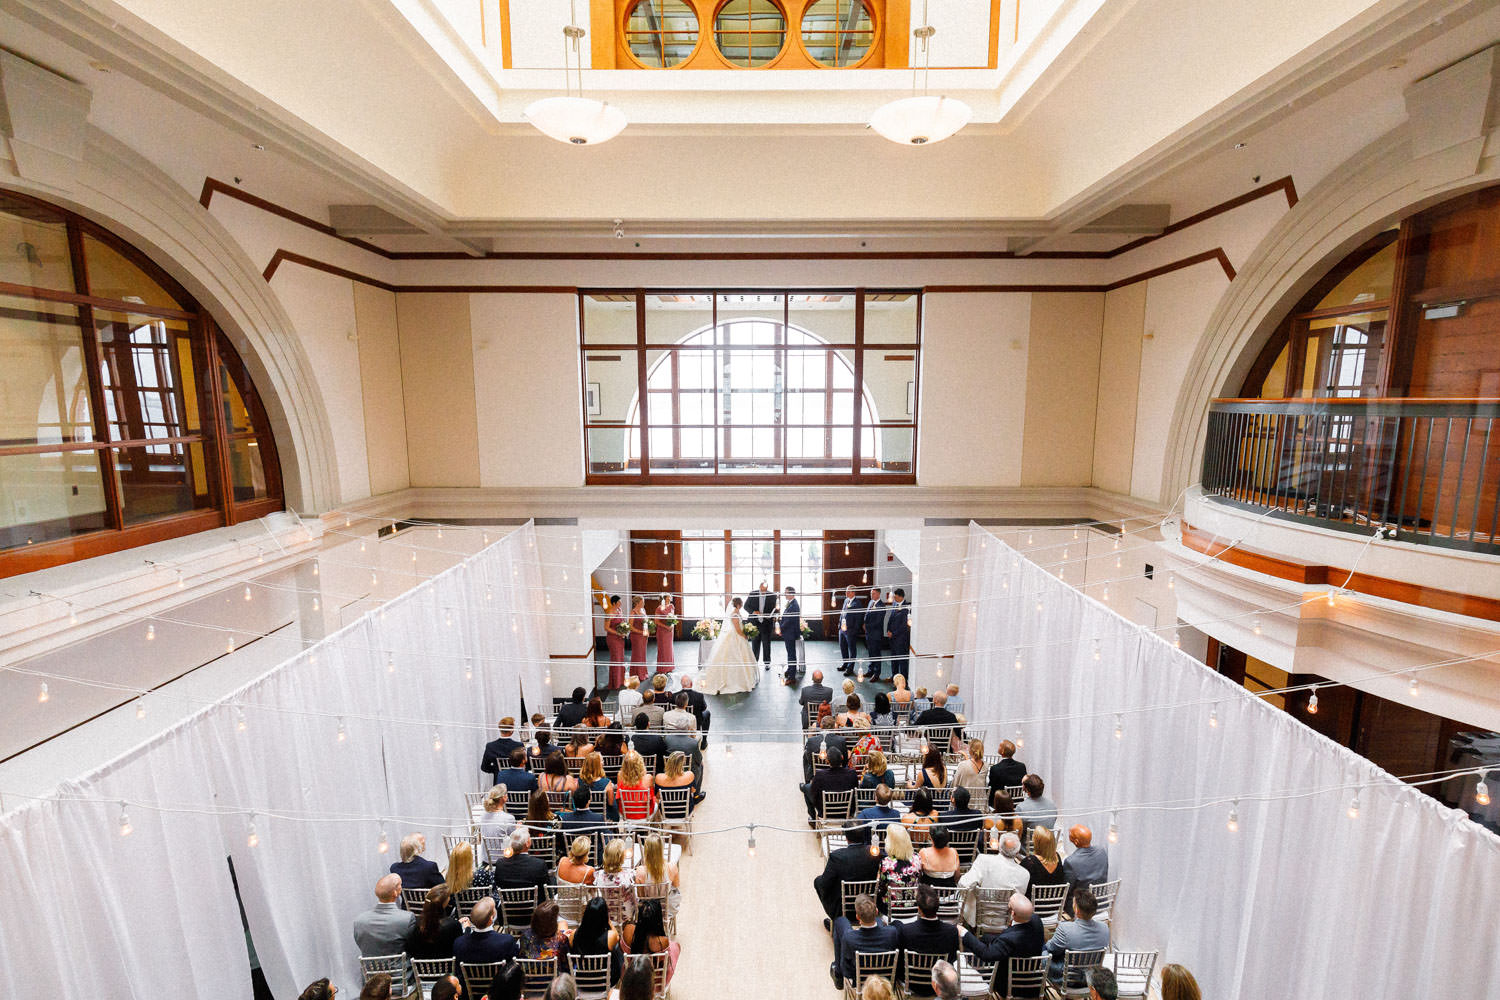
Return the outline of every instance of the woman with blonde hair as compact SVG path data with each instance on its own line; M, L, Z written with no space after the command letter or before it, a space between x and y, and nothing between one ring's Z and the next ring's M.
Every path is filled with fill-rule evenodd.
M587 788L593 793L604 792L605 810L606 818L611 822L618 822L620 818L616 797L615 785L608 779L604 772L602 756L596 751L584 757L579 778L580 785Z
M913 698L912 692L908 689L905 676L897 673L893 678L894 690L889 693L889 701L893 704L910 704Z
M656 794L653 783L646 776L643 757L633 749L625 753L619 774L616 795L619 802L618 808L624 819L633 822L645 821L656 811ZM619 796L620 791L640 792L645 791L646 795Z
M675 891L679 886L679 867L667 860L662 838L656 834L645 838L642 849L642 863L636 867L634 875L635 881L640 884L669 882Z
M894 996L890 982L880 976L873 976L866 979L860 994L860 1000L893 1000Z
M676 788L692 785L695 779L694 773L687 769L687 758L683 751L674 751L667 757L663 773L656 776L655 781L658 787L667 788Z
M479 830L482 838L507 838L516 825L516 818L507 811L507 787L502 784L496 784L486 793L483 800L483 814L480 821ZM489 856L488 861L493 864L497 859Z
M577 885L592 884L595 870L588 862L591 845L591 839L585 835L574 839L569 846L567 855L560 860L557 867L557 876L560 881Z
M1031 853L1022 860L1022 866L1031 874L1027 894L1030 895L1031 889L1041 885L1057 885L1066 883L1067 879L1061 864L1061 860L1057 852L1055 835L1051 829L1043 826L1037 826L1032 836Z
M1201 1000L1201 990L1192 973L1180 964L1167 964L1162 967L1161 974L1160 993L1162 1000Z
M602 867L595 871L593 884L599 886L620 887L629 885L634 879L634 871L626 866L627 845L623 839L612 839L605 847L602 859Z
M982 795L987 789L987 766L984 759L985 749L983 741L977 738L969 741L966 748L966 755L954 771L953 784L967 787L973 792L978 792Z
M889 898L890 889L914 886L920 874L920 867L914 858L913 845L906 827L900 824L892 823L886 826L885 855L880 861L878 889L880 901L884 904Z
M473 845L466 840L457 844L450 853L445 883L451 896L455 897L461 892L470 888L488 888L493 882L492 873L487 867L475 865Z
M893 789L897 788L898 780L895 775L890 769L885 754L879 750L874 750L867 757L866 764L859 787L866 789L873 788L880 784L884 784Z

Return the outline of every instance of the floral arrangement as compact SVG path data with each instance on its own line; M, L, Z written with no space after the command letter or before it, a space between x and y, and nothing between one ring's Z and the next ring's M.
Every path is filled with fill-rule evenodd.
M699 620L692 629L692 635L696 638L702 640L710 640L716 638L718 633L718 627L716 623L709 619L705 618Z
M655 634L657 626L653 618L647 617L644 622L644 628L646 636L651 636Z
M759 633L758 627L750 623L743 624L743 633L746 639L754 639L758 637Z
M614 629L616 633L623 637L629 637L631 633L631 627L628 620L622 620L615 625Z
M678 618L671 615L661 616L658 619L660 627L674 631L679 622Z

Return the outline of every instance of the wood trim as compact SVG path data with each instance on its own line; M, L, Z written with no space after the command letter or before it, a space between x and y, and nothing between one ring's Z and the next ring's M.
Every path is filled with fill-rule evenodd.
M1500 622L1500 600L1450 591L1358 572L1351 574L1347 568L1297 562L1286 558L1217 541L1216 536L1184 522L1181 531L1182 543L1189 549L1251 571L1309 586L1338 586L1346 590L1438 611Z
M998 39L1000 27L1002 0L991 0L990 7L990 32L988 52L988 69L994 69L998 67L998 52L999 44Z
M394 293L518 294L538 293L576 294L578 290L575 286L549 285L396 285L307 256L283 249L277 249L262 275L269 282L283 263L297 264Z
M0 282L0 294L49 301L78 306L93 306L109 311L184 320L194 319L198 313L166 307L144 305L103 298L86 294L27 286L6 282ZM111 244L115 250L120 248Z
M1222 248L1215 248L1174 261L1109 283L1091 284L1049 284L1041 283L998 285L930 285L923 288L924 293L965 293L976 292L999 293L1024 292L1108 292L1129 285L1154 278L1181 269L1210 261L1219 263L1229 281L1233 281L1237 273Z
M1299 200L1290 174L1211 207L1165 227L1161 233L1142 237L1108 251L1038 251L1030 254L1011 251L874 251L640 252L522 251L489 251L480 257L457 251L428 251L412 252L390 251L371 243L340 234L332 227L211 177L206 178L199 201L207 209L215 194L221 194L390 260L482 260L649 261L680 260L725 261L828 260L961 260L1050 259L1109 260L1259 199L1279 192L1285 195L1290 209Z
M220 527L224 524L224 512L218 509L206 509L116 529L107 529L0 552L0 578L14 576Z

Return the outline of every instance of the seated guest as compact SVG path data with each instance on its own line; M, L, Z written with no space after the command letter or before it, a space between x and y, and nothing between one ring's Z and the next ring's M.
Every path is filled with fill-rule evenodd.
M509 762L513 750L524 749L524 744L513 738L515 723L514 717L507 716L499 720L500 737L486 744L481 763L481 772L495 774ZM496 783L500 783L497 776Z
M634 717L635 732L631 740L631 748L643 758L649 757L653 758L653 773L659 773L664 764L668 752L664 737L651 730L651 720L645 712L638 712Z
M545 792L573 792L577 786L576 780L568 773L563 752L558 750L552 750L545 759L545 769L539 780L539 787Z
M947 691L946 707L956 714L964 712L965 708L964 699L959 696L960 686L956 683L948 684Z
M999 889L1022 894L1027 893L1030 882L1030 873L1019 861L1021 851L1019 838L1013 833L1006 833L1000 839L1000 852L996 854L983 853L977 856L970 868L958 881L957 886L965 892L963 911L965 920L972 925L975 921L977 912L977 899L972 889Z
M328 978L324 977L309 984L299 996L299 1000L332 1000L337 991Z
M875 804L859 811L855 817L856 821L871 827L875 832L883 831L887 823L901 823L901 813L890 805L893 795L891 786L879 783L875 788Z
M353 926L353 934L361 956L381 956L398 954L404 951L416 923L414 914L398 908L397 903L402 885L401 876L388 873L377 881L375 891L377 901L374 907L356 917Z
M847 712L847 698L855 692L855 683L853 679L846 679L842 684L840 693L833 694L829 700L830 714L837 718Z
M668 707L665 698L658 699L654 691L647 691L643 693L643 701L638 714L643 713L647 716L650 728L659 731L663 726L663 719Z
M641 822L653 815L656 809L656 796L653 780L647 776L642 755L630 749L624 756L618 779L616 794L620 814L626 821ZM645 791L646 795L620 795L620 791L633 792Z
M527 755L524 748L518 747L511 751L508 760L508 767L497 771L495 784L504 784L509 791L523 791L530 793L538 788L538 777L527 768Z
M580 731L574 731L564 751L565 763L570 760L578 760L594 751L592 742L586 734Z
M560 884L564 882L577 885L592 884L595 870L588 862L591 849L591 839L587 836L579 836L572 840L566 855L558 861L557 876Z
M617 700L619 709L622 718L633 719L635 710L643 703L643 697L639 690L640 682L638 677L631 675L627 679L625 688L618 693Z
M390 1000L392 984L391 974L387 973L375 973L366 979L359 994L359 1000Z
M811 683L803 687L799 695L799 704L805 709L810 705L814 706L831 702L833 695L832 690L823 684L824 676L821 670L814 670L811 675Z
M602 701L599 697L594 697L588 701L587 707L581 724L585 727L603 729L610 725L611 721L604 711Z
M846 710L838 716L837 722L840 727L865 729L872 728L872 720L869 714L862 710L862 701L857 693L851 691L846 698ZM865 753L879 747L879 740L872 734L866 734L861 740L861 745L856 748L856 752ZM874 745L867 747L863 745L869 740ZM852 680L844 683L852 685Z
M681 712L669 717L666 725L665 734L669 763L671 755L679 753L684 757L684 769L691 768L686 772L691 775L695 802L701 799L701 772L702 753L699 735L689 727L694 723L691 713Z
M916 885L921 868L915 859L911 839L905 826L897 824L888 824L885 830L885 852L879 863L879 900L884 910L891 889L905 888Z
M1070 829L1069 838L1075 849L1062 864L1063 875L1070 886L1069 897L1076 897L1081 890L1089 889L1093 886L1108 881L1108 856L1106 848L1093 846L1091 830L1086 826L1079 824Z
M425 851L425 836L420 833L411 833L404 837L400 844L400 861L392 863L389 870L393 874L400 875L402 888L429 888L443 883L443 876L436 863L421 856Z
M620 816L616 801L615 786L604 773L602 754L591 752L584 759L578 780L581 787L588 788L596 800L602 792L606 818L612 822L617 822Z
M571 973L561 973L552 980L543 996L543 1000L577 1000L577 985Z
M858 780L858 775L846 765L844 751L840 748L833 748L828 753L828 767L815 774L811 782L802 786L809 818L815 820L820 815L823 795L830 792L847 792L853 790Z
M929 745L924 754L921 768L916 777L910 784L915 788L933 788L940 789L946 787L947 781L947 773L943 758L943 753L937 745Z
M642 844L641 852L642 862L635 869L634 877L637 884L654 884L669 883L672 887L669 898L674 894L680 883L680 873L677 865L668 861L661 836L653 834L647 837Z
M966 756L956 767L953 780L955 785L962 786L982 793L986 787L986 764L984 760L984 742L979 739L971 739L966 746Z
M875 729L890 729L896 726L895 717L891 710L890 696L884 692L878 692L875 696L871 724Z
M1003 931L980 938L967 931L963 937L963 948L986 963L997 963L1000 967L994 981L997 995L1008 996L1009 959L1035 957L1042 954L1045 941L1045 931L1040 917L1035 916L1032 901L1019 893L1014 893L1009 900L1010 925Z
M945 826L938 824L931 827L929 831L930 843L921 849L917 858L921 870L919 878L921 883L943 887L952 887L960 869L960 859L957 851L950 846L950 832Z
M614 1000L655 1000L655 970L649 958L643 954L626 957L618 989Z
M519 957L530 959L558 958L560 968L566 965L569 944L565 923L559 919L559 909L556 900L545 899L534 908L529 926L521 931L518 941Z
M836 732L836 720L829 715L818 722L818 732L808 737L803 754L803 773L805 782L811 782L815 772L814 761L826 761L828 751L836 747L842 751L846 749L845 738Z
M843 886L845 882L868 881L878 879L880 860L870 853L871 831L868 825L852 821L844 827L847 845L829 852L823 873L814 879L814 887L826 915L824 927L831 927L831 921L842 914Z
M947 697L946 692L940 691L933 696L931 707L924 710L913 720L913 724L919 726L953 726L958 724L957 716L950 710L946 706Z
M694 689L694 681L692 676L684 676L681 681L682 693L687 697L690 709L697 719L697 729L704 734L709 730L711 722L711 712L707 704L705 696L700 692ZM703 742L707 746L707 739L705 734Z
M572 796L572 809L560 814L563 829L567 835L585 834L592 837L597 841L602 840L601 832L608 828L608 821L603 815L590 809L591 794L588 789L580 787L574 790Z
M575 728L581 724L586 712L585 701L586 692L583 687L575 687L572 692L571 700L559 707L554 724L555 728L559 730Z
M455 941L453 948L455 960L460 963L482 963L507 962L517 957L518 949L515 939L510 935L494 928L497 909L494 898L486 896L474 904L469 916L470 928Z
M901 946L904 951L941 955L949 962L955 961L961 943L958 928L954 925L938 918L939 896L937 890L929 885L918 886L916 897L918 919L898 923ZM930 984L918 982L911 985L911 994L919 996L933 996Z
M1045 949L1051 956L1049 978L1054 982L1061 982L1066 950L1092 950L1106 948L1109 943L1109 929L1107 925L1094 920L1098 907L1097 902L1091 892L1082 892L1074 902L1075 920L1060 920ZM1080 984L1063 984L1075 987Z
M608 906L602 896L595 896L586 903L578 926L571 935L569 953L577 956L606 954L610 956L610 980L613 985L619 979L623 958L619 935L610 925Z
M994 793L991 804L992 814L984 819L985 830L993 831L995 836L1010 832L1021 836L1024 832L1025 823L1016 812L1016 805L1009 794L1003 789Z
M525 978L520 966L515 963L508 963L499 967L480 1000L522 1000Z
M663 728L670 732L697 732L697 716L692 712L686 692L679 692L673 702L673 706L663 715Z
M627 887L634 882L634 869L627 864L627 842L620 839L614 839L609 841L602 854L601 865L594 873L593 885L597 887L618 888Z
M524 823L532 833L534 838L553 837L552 852L561 853L566 848L566 841L562 835L561 822L552 809L545 793L536 788L531 793ZM541 847L542 853L555 856L546 850L545 839L536 841Z
M529 853L531 846L531 834L526 826L518 826L509 836L509 854L496 860L493 867L493 885L498 889L509 889L535 887L537 901L546 898L551 883L549 863L543 859Z
M932 701L928 696L928 690L924 687L920 686L915 689L911 710L912 720L915 723L915 718L932 706Z
M1029 874L1029 884L1026 890L1028 897L1034 887L1064 884L1067 880L1056 846L1056 837L1049 827L1037 827L1032 836L1032 852L1020 861Z
M541 727L534 730L535 734L533 744L528 751L529 755L528 767L533 759L545 761L557 748L553 745L553 735L551 730L545 727Z
M1056 824L1058 813L1056 804L1044 795L1045 785L1041 776L1030 774L1021 782L1027 798L1016 805L1016 814L1021 818L1028 829L1034 826L1052 827Z
M874 750L867 757L864 771L860 781L859 788L874 788L878 786L893 788L897 785L898 780L893 771L889 768L887 758L881 750Z
M872 976L866 980L861 990L859 1000L893 1000L894 996L892 984L882 976Z
M1025 764L1013 759L1017 747L1009 740L1004 740L997 747L1001 759L990 767L988 774L988 785L991 797L1009 787L1021 786L1027 773Z
M1181 964L1170 963L1162 967L1160 978L1160 1000L1202 1000L1201 990L1193 974Z
M892 680L894 687L893 691L889 694L889 702L894 705L910 705L913 701L913 692L908 689L905 675L898 674L893 676Z
M668 755L663 772L656 776L655 783L658 789L687 787L696 785L697 777L694 772L686 769L687 756L681 750L675 750ZM695 791L692 798L694 805L703 798L704 794Z
M507 800L507 786L503 784L493 785L483 798L483 813L480 820L479 831L482 837L507 838L516 825L515 817L506 810ZM494 864L496 858L487 856L488 863Z
M968 788L960 786L953 788L950 800L950 808L941 815L941 822L952 831L969 830L976 830L980 828L984 818L982 813L970 807L970 793Z
M605 757L619 757L623 755L625 744L625 734L620 724L616 723L604 729L593 745L596 752Z
M667 983L671 981L680 953L680 945L668 937L665 927L664 911L660 899L647 899L640 902L633 921L625 923L620 936L624 954L645 955L667 953L667 963Z
M909 830L917 830L924 831L932 825L940 821L940 816L933 803L931 793L925 788L919 788L913 796L910 808L902 818L902 822Z
M958 1000L961 996L961 977L954 965L948 961L938 961L932 965L930 980L930 984L938 1000Z
M1085 974L1085 980L1089 988L1089 1000L1118 1000L1118 985L1115 973L1111 969L1100 966L1089 968Z
M455 1000L462 995L462 986L457 976L450 974L443 977L435 982L429 995L430 1000Z
M862 953L896 951L900 950L900 935L897 927L885 922L880 916L875 899L870 894L862 893L855 900L855 923L841 913L833 920L834 961L829 967L836 989L842 989L846 980L853 980L856 974L857 956Z
M406 949L410 957L420 959L452 958L453 944L462 931L461 923L449 912L451 897L445 884L440 884L429 889Z
M473 845L466 840L455 845L450 854L445 879L445 884L451 895L455 897L455 906L458 893L471 888L486 888L492 885L492 871L484 866L476 866Z

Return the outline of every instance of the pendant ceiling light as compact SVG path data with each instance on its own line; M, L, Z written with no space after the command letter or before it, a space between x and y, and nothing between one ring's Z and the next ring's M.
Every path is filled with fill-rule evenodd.
M623 112L607 103L583 96L582 68L580 42L587 32L576 24L576 2L570 5L570 23L564 27L566 95L541 99L532 103L523 111L523 116L542 133L558 141L575 145L595 145L612 139L625 128L627 121ZM573 77L575 61L577 76L577 94L573 94Z
M962 101L944 96L932 96L927 93L927 78L930 67L930 52L929 41L936 29L927 23L927 3L923 2L923 25L913 30L922 54L921 76L922 92L917 94L917 66L913 66L913 95L884 105L876 110L870 119L870 127L890 141L904 145L923 145L938 142L955 134L967 124L972 114L970 107Z

